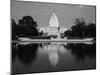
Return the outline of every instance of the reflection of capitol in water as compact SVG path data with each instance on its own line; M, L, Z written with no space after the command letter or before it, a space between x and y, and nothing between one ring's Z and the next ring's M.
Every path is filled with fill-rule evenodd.
M56 66L59 60L61 54L62 55L63 55L67 53L67 51L64 47L63 45L57 44L49 44L45 45L41 48L39 50L41 54L47 54L50 62L53 66Z
M69 43L63 42L65 43L59 42L51 42L43 43L45 42L37 43L24 42L21 42L17 43L13 43L12 46L12 67L14 71L12 72L16 72L15 71L20 73L21 72L25 70L25 73L28 67L28 71L36 73L35 72L53 71L51 70L54 70L59 71L60 69L65 70L71 70L71 68L72 68L76 70L76 68L80 69L84 69L85 68L87 69L91 68L89 69L95 68L96 64L95 66L96 60L96 43L91 44L87 43L89 44L79 43ZM20 70L21 69L23 70Z

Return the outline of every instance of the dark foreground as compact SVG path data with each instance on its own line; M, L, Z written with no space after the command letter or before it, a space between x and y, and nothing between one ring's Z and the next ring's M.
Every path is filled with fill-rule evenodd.
M43 43L44 42L38 43L22 42L18 43L12 43L12 63L11 70L13 74L20 74L33 73L48 72L65 71L82 70L95 69L96 67L96 43L73 43L59 42L55 43L57 42L53 42Z

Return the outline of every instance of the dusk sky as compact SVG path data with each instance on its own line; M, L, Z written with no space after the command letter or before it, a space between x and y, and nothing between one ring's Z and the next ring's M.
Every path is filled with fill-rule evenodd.
M49 21L53 13L54 12L58 18L60 26L62 27L66 27L69 28L73 26L74 24L75 18L84 18L86 23L91 22L95 23L95 7L93 6L81 6L77 5L61 4L46 3L32 2L27 2L13 1L12 4L12 9L11 14L12 12L11 16L12 14L12 20L13 18L18 25L18 20L22 18L24 16L29 16L29 15L33 17L35 21L37 21L38 26L42 27L46 27L49 26Z

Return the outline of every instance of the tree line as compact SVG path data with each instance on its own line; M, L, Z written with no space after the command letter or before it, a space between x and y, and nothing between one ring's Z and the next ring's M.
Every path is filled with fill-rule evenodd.
M15 19L12 19L12 38L13 40L17 40L17 38L22 36L23 37L31 37L42 36L44 32L43 31L39 32L37 28L38 26L37 22L34 20L35 19L30 16L23 16L21 20L20 18L18 21L18 24L15 24L17 23L13 20ZM64 36L68 38L83 38L92 37L96 37L96 25L93 23L86 24L84 20L85 19L80 18L76 18L75 21L75 25L72 26L71 29L64 32Z
M18 38L16 37L21 37L22 36L26 37L35 36L41 35L41 33L39 33L39 31L37 29L38 24L37 23L31 16L24 16L21 20L20 18L17 25L16 22L15 22L13 18L12 20L12 39L15 40Z
M96 25L93 23L86 24L84 20L85 19L80 18L76 18L75 21L75 25L71 27L71 29L64 32L64 35L69 38L85 38L96 37Z

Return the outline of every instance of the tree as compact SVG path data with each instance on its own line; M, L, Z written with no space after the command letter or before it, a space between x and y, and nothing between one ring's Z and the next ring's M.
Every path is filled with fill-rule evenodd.
M93 23L91 23L88 25L87 26L84 20L85 19L80 18L76 18L74 23L76 24L70 28L72 29L70 30L68 30L64 32L65 36L70 37L81 38L92 37L96 37L96 25Z
M39 33L36 27L38 26L36 21L34 21L34 19L30 16L24 16L23 18L19 20L19 32L20 30L19 34L22 36L38 36L39 34Z
M13 18L11 22L12 28L12 40L16 40L17 38L16 39L17 31L17 26L15 21L14 20Z
M76 26L72 27L72 29L74 32L75 33L76 31L77 36L80 37L84 37L85 26L86 26L85 22L83 18L76 18L75 21Z
M85 25L85 22L83 18L76 18L74 23L77 25Z
M71 37L71 30L68 30L64 32L64 35L68 37Z
M43 31L42 31L39 33L41 37L43 35Z
M23 18L19 20L19 25L30 26L37 27L37 22L35 21L34 20L31 16L24 16Z
M87 27L86 25L85 36L90 37L96 37L96 25L92 23L90 23Z

